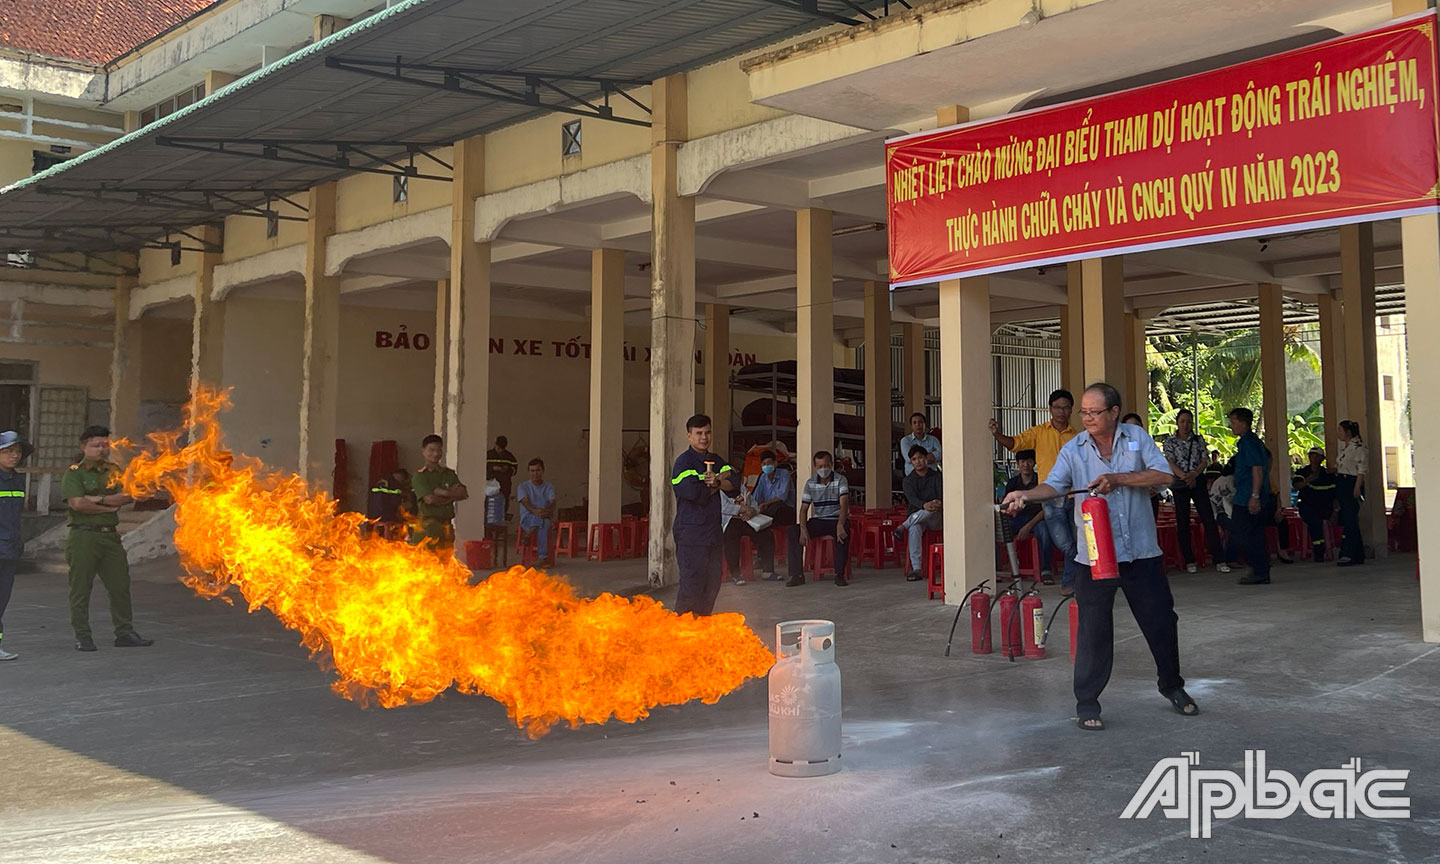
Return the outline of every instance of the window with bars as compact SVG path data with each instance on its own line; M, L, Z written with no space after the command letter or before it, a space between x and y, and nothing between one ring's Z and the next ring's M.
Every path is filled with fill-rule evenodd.
M408 177L401 175L395 175L392 179L392 201L395 203L401 203L408 200Z
M39 467L64 467L70 465L79 451L78 436L86 425L88 413L88 391L82 387L41 386L39 390L35 464Z
M581 121L577 119L563 124L561 128L562 134L562 155L567 156L581 154Z

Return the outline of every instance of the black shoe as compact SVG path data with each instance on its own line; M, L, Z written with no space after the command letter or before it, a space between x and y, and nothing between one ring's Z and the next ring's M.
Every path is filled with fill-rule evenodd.
M1246 576L1242 577L1237 580L1237 584L1244 585L1271 584L1271 579L1267 576L1262 577L1251 574Z
M76 650L84 652L94 652L98 650L96 645L91 636L78 636L76 640Z
M906 581L922 581L923 577L919 572L912 571L905 577Z
M114 642L115 647L148 647L154 644L154 640L145 639L137 633L132 631L124 636L117 637Z
M837 575L834 580L834 584L841 587L849 585L849 580L842 575Z
M799 587L805 585L805 577L803 573L792 577L786 582L786 587Z
M895 548L900 549L908 546L908 529L902 528L897 528L893 533Z

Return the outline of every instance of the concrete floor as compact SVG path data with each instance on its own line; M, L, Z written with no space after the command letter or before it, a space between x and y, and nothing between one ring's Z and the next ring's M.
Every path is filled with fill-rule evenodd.
M717 704L660 709L646 722L560 730L530 742L485 698L455 696L406 710L364 710L331 694L328 679L271 617L198 599L176 582L173 559L136 568L137 628L158 642L152 649L76 653L65 623L63 577L52 568L22 576L7 618L6 646L23 657L0 668L0 860L19 862L436 862L884 862L1349 861L1440 861L1439 647L1420 643L1413 557L1347 570L1321 565L1277 566L1273 586L1242 588L1215 573L1175 574L1185 674L1204 714L1182 719L1154 691L1153 666L1123 603L1117 611L1117 666L1104 699L1109 730L1096 735L1075 729L1064 614L1057 623L1060 656L1032 663L971 656L966 639L950 659L941 654L954 609L924 600L921 585L861 568L851 586L756 584L722 591L721 608L743 612L767 641L778 619L834 618L845 684L845 771L828 779L786 780L767 774L766 684L755 680ZM1239 768L1246 748L1266 748L1272 766L1303 774L1361 757L1365 767L1409 768L1413 817L1407 821L1232 820L1216 826L1213 840L1193 840L1183 820L1121 821L1119 814L1157 760L1199 749L1203 768ZM585 574L586 585L643 583L643 563Z

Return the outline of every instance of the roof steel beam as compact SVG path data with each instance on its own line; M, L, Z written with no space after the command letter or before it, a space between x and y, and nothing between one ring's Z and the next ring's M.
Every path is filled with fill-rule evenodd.
M384 175L449 182L452 177L421 172L414 164L417 155L451 170L452 166L429 153L429 149L449 146L448 142L435 143L270 139L158 136L155 141L158 145L202 152ZM409 156L408 164L375 154L378 150L403 148ZM357 154L370 161L363 164L353 164L350 154ZM333 150L333 155L313 153L312 149Z

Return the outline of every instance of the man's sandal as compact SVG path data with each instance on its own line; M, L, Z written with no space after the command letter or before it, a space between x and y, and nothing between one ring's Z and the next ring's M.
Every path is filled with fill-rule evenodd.
M1103 731L1105 728L1104 721L1098 716L1083 716L1077 718L1077 726L1081 729L1087 731Z
M1192 698L1181 687L1169 693L1163 694L1171 703L1176 713L1189 717L1197 716L1199 712L1198 706Z

